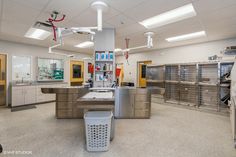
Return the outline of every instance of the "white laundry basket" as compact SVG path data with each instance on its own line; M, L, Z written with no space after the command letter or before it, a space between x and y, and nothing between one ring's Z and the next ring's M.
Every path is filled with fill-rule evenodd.
M111 119L113 115L111 111L89 111L84 114L85 125L86 133L86 142L87 150L90 151L108 151L110 143L111 125Z

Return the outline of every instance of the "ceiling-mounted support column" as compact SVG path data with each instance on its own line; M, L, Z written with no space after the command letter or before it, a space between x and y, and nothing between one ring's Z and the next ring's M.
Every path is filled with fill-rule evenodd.
M103 29L102 24L102 18L103 20L102 15L102 13L107 10L108 7L107 4L101 1L97 1L93 3L92 2L91 7L97 11L97 29L98 31L102 31L102 27Z

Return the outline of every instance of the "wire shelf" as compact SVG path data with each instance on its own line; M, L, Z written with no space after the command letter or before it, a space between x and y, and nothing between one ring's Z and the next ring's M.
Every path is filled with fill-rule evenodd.
M180 98L179 91L179 84L167 83L165 85L165 100L168 102L173 102L178 103Z
M165 70L165 78L166 80L179 81L179 66L177 65L166 65Z
M196 106L197 104L197 94L198 96L197 87L194 85L184 84L180 84L180 104L192 106Z
M199 89L199 107L201 107L209 109L218 110L219 104L219 96L218 87L216 86L201 86L200 84Z
M218 82L218 63L214 63L216 64L199 64L199 73L198 77L199 79L198 81L202 83L213 84L217 84Z
M192 82L196 82L197 80L197 72L196 65L180 65L180 81Z

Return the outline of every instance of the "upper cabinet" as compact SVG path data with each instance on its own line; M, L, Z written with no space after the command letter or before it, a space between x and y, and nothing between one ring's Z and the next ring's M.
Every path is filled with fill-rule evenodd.
M30 56L12 56L12 80L31 80L32 78L32 68L31 70L32 65L31 65L32 60Z

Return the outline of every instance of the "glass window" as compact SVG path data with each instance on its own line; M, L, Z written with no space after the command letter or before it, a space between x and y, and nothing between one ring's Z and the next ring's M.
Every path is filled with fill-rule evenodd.
M141 68L141 78L146 78L146 65L142 65Z
M82 66L80 65L74 64L73 67L73 78L82 78Z
M27 56L13 56L12 59L12 80L23 80L21 79L27 80L31 80L31 57Z

